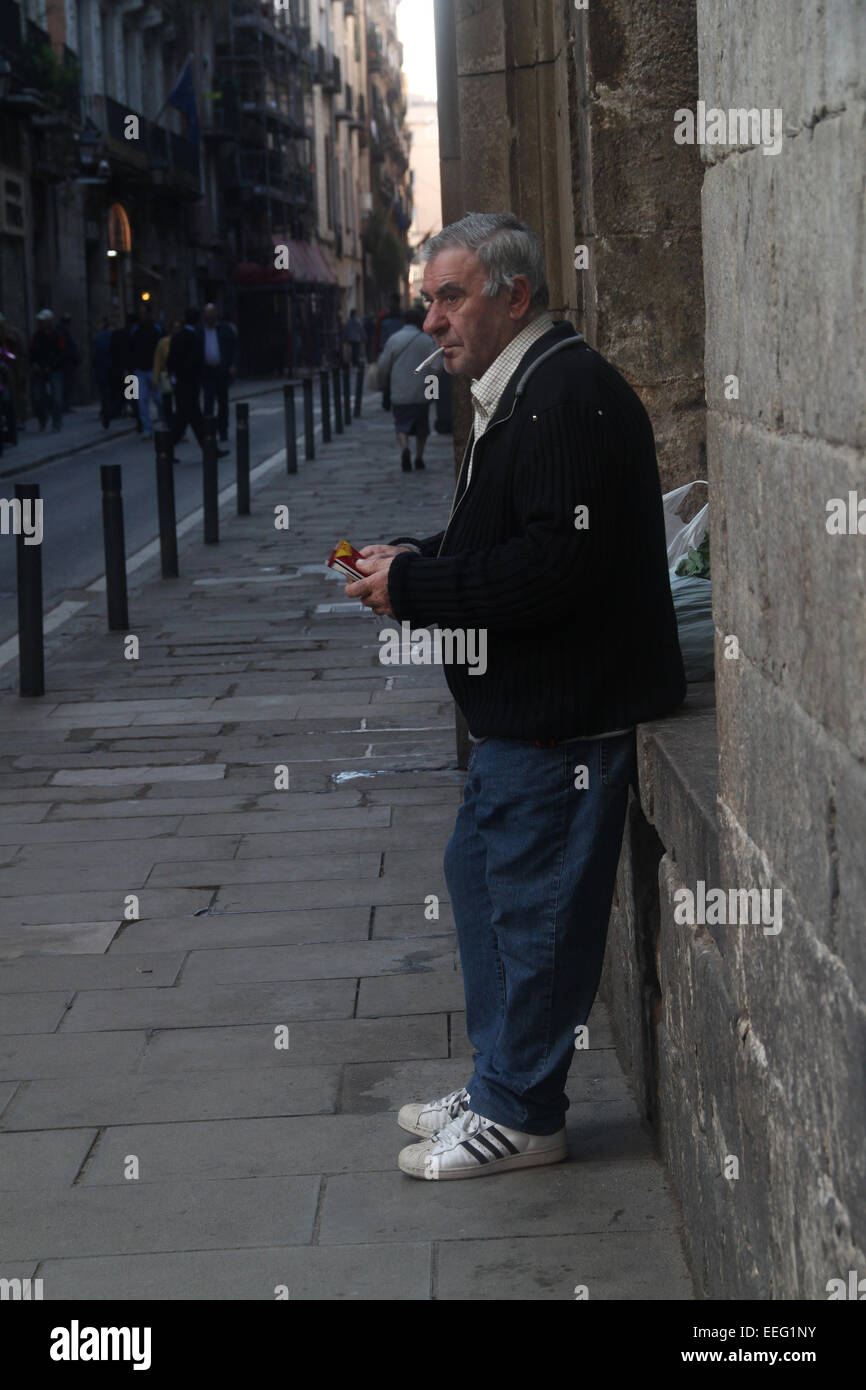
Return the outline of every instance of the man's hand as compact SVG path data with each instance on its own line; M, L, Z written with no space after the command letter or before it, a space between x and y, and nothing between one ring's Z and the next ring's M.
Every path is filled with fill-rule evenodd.
M358 553L365 558L385 558L392 557L401 551L411 550L412 547L404 545L395 546L389 545L375 544L377 545L369 545L361 549Z
M412 549L407 546L372 545L363 548L359 553L364 559L357 561L357 568L364 571L369 577L362 581L353 581L347 584L344 591L349 598L356 598L376 614L396 617L390 606L388 587L388 573L394 557L399 551Z

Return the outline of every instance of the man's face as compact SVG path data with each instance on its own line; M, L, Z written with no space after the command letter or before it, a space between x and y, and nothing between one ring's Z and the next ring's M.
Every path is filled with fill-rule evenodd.
M215 325L217 317L215 306L209 305L205 307L204 315L205 321L208 326L212 327Z
M525 323L529 305L528 285L519 278L515 284L526 286L516 294L503 291L493 299L482 294L487 275L475 254L467 249L455 247L441 252L426 263L421 296L428 310L423 327L439 346L446 348L443 359L446 371L452 375L480 378Z

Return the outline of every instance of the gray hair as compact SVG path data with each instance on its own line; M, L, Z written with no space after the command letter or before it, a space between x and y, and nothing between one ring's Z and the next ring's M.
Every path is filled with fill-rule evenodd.
M549 307L549 295L543 251L539 241L532 229L513 214L469 213L423 244L420 250L420 258L425 263L448 248L459 247L472 251L487 274L483 295L494 298L505 288L511 288L517 275L526 276L530 289L532 306L540 310Z

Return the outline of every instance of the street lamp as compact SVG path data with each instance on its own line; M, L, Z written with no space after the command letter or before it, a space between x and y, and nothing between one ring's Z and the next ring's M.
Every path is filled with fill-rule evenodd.
M89 116L78 137L79 148L81 163L86 170L91 171L96 161L96 156L103 139L102 133Z

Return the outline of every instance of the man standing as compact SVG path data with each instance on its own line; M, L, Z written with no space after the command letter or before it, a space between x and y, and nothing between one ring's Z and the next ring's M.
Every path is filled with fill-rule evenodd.
M204 423L199 400L203 368L203 347L202 338L198 331L199 311L192 307L185 311L183 327L173 335L167 358L167 369L175 384L175 407L171 439L173 449L180 440L188 424L192 429L200 448L204 448ZM227 455L228 450L217 450L218 458Z
M229 385L236 375L238 348L238 337L233 325L226 321L218 319L216 306L209 302L204 308L204 325L199 334L202 343L203 361L204 415L212 415L215 397L217 402L217 427L219 439L226 442L228 435L228 399Z
M142 304L139 309L138 320L130 329L128 344L130 366L136 377L138 389L138 406L142 439L150 441L152 434L151 400L158 404L157 395L152 384L153 365L157 346L161 336L160 328L153 320L149 310Z
M462 1088L438 1100L404 1105L398 1123L425 1142L402 1149L398 1166L413 1178L451 1179L555 1162L565 1157L565 1087L577 1029L589 1016L599 981L628 795L636 774L635 725L673 712L687 693L668 575L662 503L652 429L641 401L616 370L567 323L552 321L541 244L513 214L470 214L424 244L424 300L430 307L423 327L443 350L446 372L470 377L475 420L445 531L409 546L367 546L362 553L368 578L346 585L345 594L401 621L486 634L487 669L480 675L464 662L446 667L447 682L468 723L473 742L462 805L445 852L445 871L458 935L475 1069Z
M64 387L63 372L67 354L66 341L55 325L54 314L50 309L45 308L37 314L37 329L30 342L29 353L31 372L31 387L33 411L38 419L40 431L44 429L50 407L52 419L52 429L56 432L61 431Z

